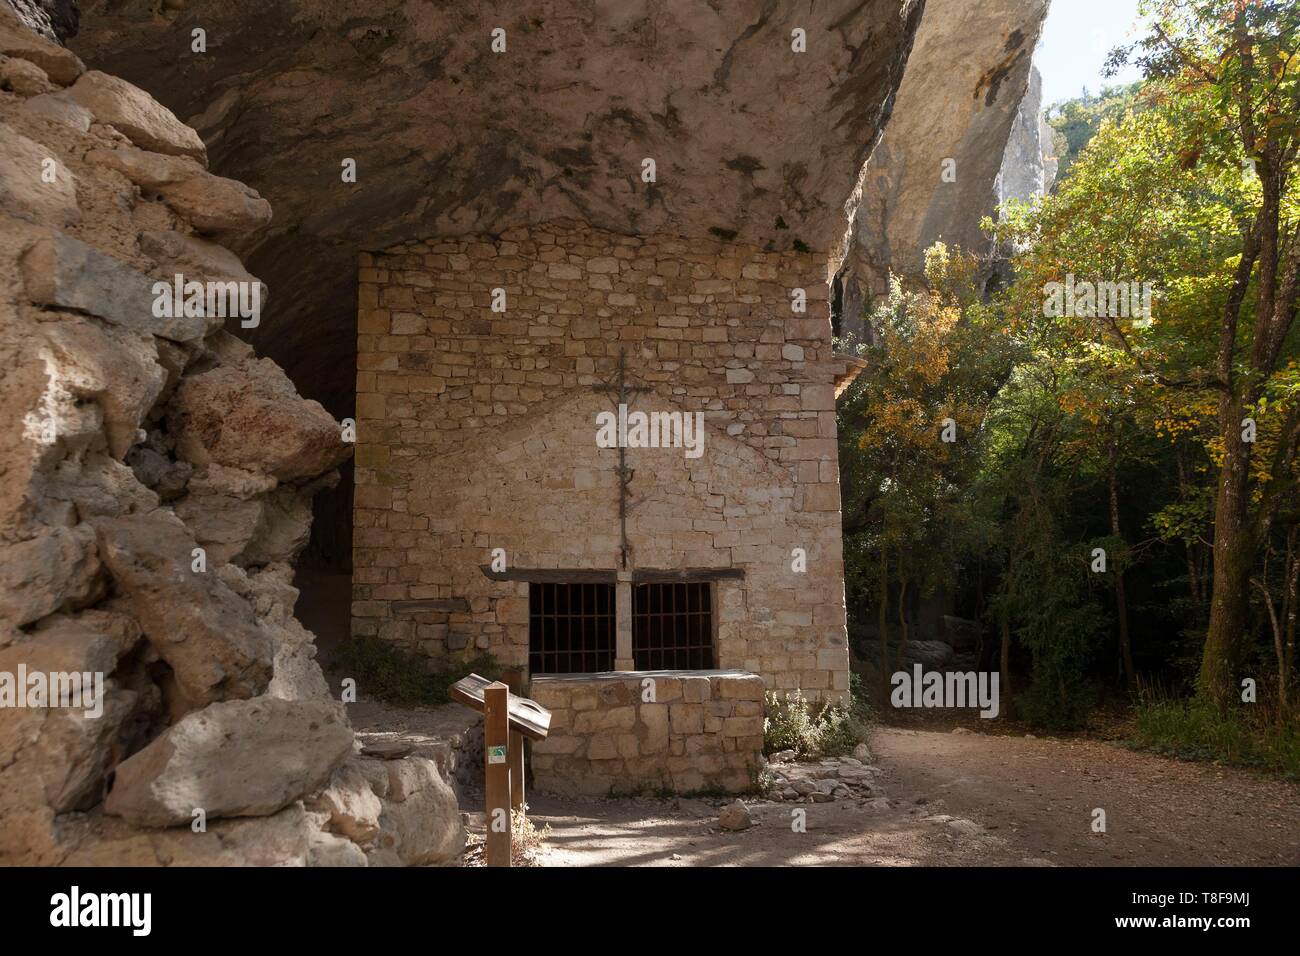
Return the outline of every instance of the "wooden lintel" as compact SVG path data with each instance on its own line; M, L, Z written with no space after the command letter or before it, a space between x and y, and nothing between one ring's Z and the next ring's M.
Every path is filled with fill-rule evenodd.
M534 583L617 583L617 572L612 570L590 569L545 569L513 568L503 571L494 571L487 565L481 565L480 569L487 578L499 581L522 581ZM743 568L730 567L726 568L640 569L632 571L632 583L679 583L712 581L728 579L742 579L746 576Z
M533 583L617 583L617 573L612 570L588 569L546 569L512 568L502 571L493 571L489 565L481 565L480 569L485 576L495 581L521 581Z
M746 576L743 568L728 567L730 568L701 568L661 570L649 569L634 570L632 574L632 583L677 583L711 581L729 579L742 579Z

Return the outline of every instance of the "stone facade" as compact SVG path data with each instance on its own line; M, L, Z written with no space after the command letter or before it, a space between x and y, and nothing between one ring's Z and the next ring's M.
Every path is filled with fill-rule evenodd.
M534 785L549 792L603 795L671 791L685 793L703 791L746 792L756 785L763 743L763 681L755 675L738 672L700 671L534 677L531 696L553 712L549 738L530 745ZM654 701L645 701L648 687L653 689Z
M769 688L837 699L848 689L834 384L846 369L831 349L824 254L770 251L720 238L630 237L561 220L492 237L432 239L361 256L359 289L353 629L438 657L488 651L509 667L526 670L528 661L528 584L490 579L481 569L501 547L511 568L621 570L617 449L596 447L596 414L614 408L611 398L593 387L613 377L624 351L628 383L647 389L629 402L632 410L703 412L706 434L702 456L689 459L681 448L629 449L628 570L740 569L744 577L715 582L715 667L755 672ZM806 312L791 308L795 289L807 292ZM504 290L505 312L492 311L493 289ZM794 570L797 548L806 553L806 571Z

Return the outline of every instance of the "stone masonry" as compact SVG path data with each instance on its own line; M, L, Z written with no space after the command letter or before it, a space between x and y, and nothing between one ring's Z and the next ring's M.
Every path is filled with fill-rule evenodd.
M716 581L715 666L758 673L769 689L801 689L811 698L841 698L848 686L834 390L845 363L831 352L824 253L772 252L719 237L704 239L619 235L565 220L488 237L431 239L361 256L359 289L353 629L436 657L491 652L506 666L526 670L528 658L528 585L490 579L480 570L500 547L512 568L620 570L618 449L596 447L595 414L615 406L596 386L614 375L624 350L628 383L647 389L629 403L632 410L703 412L707 432L702 456L691 459L679 448L629 449L628 570L741 569L743 578ZM492 311L493 289L505 290L505 312ZM806 312L791 308L798 289L806 290ZM796 548L806 553L806 571L795 570Z
M681 793L705 791L746 792L754 787L760 767L763 742L763 681L755 675L738 672L703 671L534 677L532 697L552 710L551 736L531 746L531 763L536 787L547 791L598 796L672 790ZM653 688L654 701L644 700L648 686Z

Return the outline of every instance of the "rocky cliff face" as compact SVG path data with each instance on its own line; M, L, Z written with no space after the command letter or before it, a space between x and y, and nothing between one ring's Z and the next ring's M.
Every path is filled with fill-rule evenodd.
M61 42L76 34L79 21L79 11L76 0L6 0L19 18L30 30L47 39L57 42Z
M1050 189L1055 179L1056 161L1053 151L1052 130L1042 115L1042 78L1035 67L1031 72L1028 87L1018 109L1010 132L996 186L997 202L1003 203L1013 199L1026 200L1043 195Z
M890 272L911 280L922 274L924 250L938 240L971 252L988 253L991 241L979 231L979 220L992 212L998 198L997 181L1012 128L1028 86L1032 56L1048 7L1048 0L928 0L886 132L865 167L848 205L850 223L840 253L843 261L838 273L836 294L841 331L867 338L861 315L871 297L887 291Z
M208 172L201 138L141 89L107 74L87 70L77 56L38 35L0 3L0 385L5 417L0 439L0 863L424 863L454 857L464 840L454 798L432 762L419 758L386 762L356 756L347 719L315 663L312 636L293 617L292 562L306 540L312 496L351 453L338 424L318 403L302 399L284 373L199 310L160 308L156 282L256 283L223 243L267 224L271 207L250 188Z

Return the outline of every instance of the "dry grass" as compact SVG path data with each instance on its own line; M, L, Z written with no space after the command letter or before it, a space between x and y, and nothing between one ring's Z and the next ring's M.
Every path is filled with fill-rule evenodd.
M521 811L511 811L511 848L512 866L534 867L542 865L540 861L540 855L545 843L551 832L549 824L539 829ZM485 838L484 833L471 831L468 835L463 859L466 866L484 866Z

